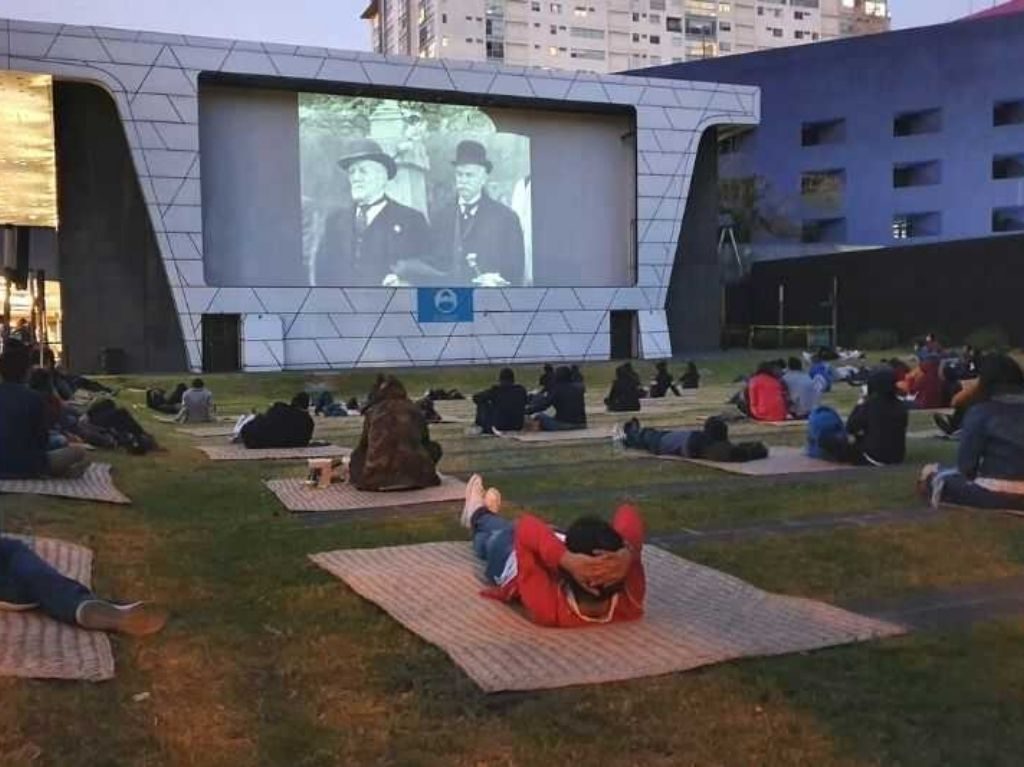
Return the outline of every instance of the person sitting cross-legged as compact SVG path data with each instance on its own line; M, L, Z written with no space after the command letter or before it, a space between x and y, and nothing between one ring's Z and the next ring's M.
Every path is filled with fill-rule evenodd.
M524 387L516 383L514 371L506 367L500 371L497 384L474 395L473 400L476 406L476 414L475 425L485 434L507 431L519 431L523 428L528 397Z
M25 382L32 363L28 349L20 345L8 344L0 358L0 477L8 478L69 477L81 477L89 464L85 451L79 445L71 445L49 450L49 433L47 427L46 404L38 393L29 389Z
M465 504L461 516L462 525L471 531L474 551L484 563L484 576L488 586L483 595L506 602L520 602L532 622L544 627L577 628L638 619L643 616L646 586L642 557L644 527L639 512L632 506L620 506L610 523L592 515L574 521L562 536L537 517L525 514L514 521L500 515L500 492L486 489L480 475L473 475L467 484Z
M180 423L205 423L213 421L216 408L212 392L206 388L204 381L200 378L196 378L191 382L191 387L182 394L181 407L176 417Z
M586 428L587 422L585 402L585 385L572 381L572 373L569 367L561 366L555 370L554 382L548 390L537 395L527 408L526 413L533 416L532 420L526 425L542 431L560 431ZM544 412L550 408L554 409L554 416Z
M978 393L974 402L964 415L955 469L943 469L936 465L925 466L919 481L919 489L935 506L943 502L979 508L1024 510L1024 371L1009 355L991 354L982 358L979 367Z
M389 376L382 380L370 397L370 403L364 411L363 430L358 444L351 456L349 468L349 479L357 489L368 491L405 490L437 486L440 482L436 467L442 456L441 446L431 440L428 426L421 408L409 398L403 385L395 377Z
M626 362L618 367L615 372L615 376L609 393L604 402L609 412L636 412L641 410L641 399L645 393L640 385L640 379L630 363Z
M808 420L808 455L825 460L856 465L895 465L903 463L906 451L906 433L908 422L908 406L899 399L895 376L890 366L884 365L871 371L868 378L866 398L853 409L845 425L832 408L820 407L815 409Z
M768 450L762 442L733 443L729 441L728 426L721 417L707 418L701 430L665 430L643 427L635 417L625 424L619 437L627 448L646 450L655 455L668 455L726 463L741 463L768 457Z
M64 576L42 559L26 543L13 538L0 536L0 610L24 611L38 608L55 620L91 630L117 632L137 636L150 635L162 629L168 619L165 612L144 603L118 604L98 598L85 585Z
M664 398L670 390L677 396L681 396L681 392L674 382L672 375L668 370L666 361L663 360L656 363L656 374L650 388L650 398Z

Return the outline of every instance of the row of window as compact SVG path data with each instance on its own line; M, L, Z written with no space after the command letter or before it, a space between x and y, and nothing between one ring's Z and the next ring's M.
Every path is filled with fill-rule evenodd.
M894 137L904 137L942 132L943 116L941 107L896 114L893 119L892 131ZM803 146L813 146L844 143L846 139L846 119L836 119L803 123L801 130L801 142ZM1024 124L1024 99L997 101L993 106L993 127L999 127Z
M896 213L892 218L892 237L896 240L902 240L942 236L942 213L938 211ZM848 242L846 219L841 217L804 220L801 227L801 243L823 243L842 244ZM997 207L991 210L991 231L998 234L1024 231L1024 206Z
M904 162L893 163L892 183L893 189L939 185L942 181L942 166L939 160ZM842 194L845 188L846 174L844 169L807 170L801 174L801 195L806 198L826 201L835 195ZM992 158L991 179L996 180L1024 179L1024 153L997 154Z

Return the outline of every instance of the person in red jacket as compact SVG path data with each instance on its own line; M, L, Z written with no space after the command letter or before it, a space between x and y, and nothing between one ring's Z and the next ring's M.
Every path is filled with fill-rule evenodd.
M907 390L909 394L914 395L914 409L937 409L945 406L943 390L944 386L940 373L940 359L936 356L925 356L920 359L918 369L907 378Z
M644 534L643 522L635 507L624 505L617 510L611 523L593 516L577 519L562 536L537 517L526 514L514 522L500 515L500 495L494 488L485 492L482 477L474 474L467 483L466 500L460 521L472 532L474 552L485 562L484 574L489 586L482 595L506 602L519 601L534 624L547 627L574 628L638 619L643 616L646 585L641 556Z
M755 420L776 422L786 420L789 413L786 390L781 380L770 363L762 363L758 368L756 374L749 379L747 386L747 403L750 417Z

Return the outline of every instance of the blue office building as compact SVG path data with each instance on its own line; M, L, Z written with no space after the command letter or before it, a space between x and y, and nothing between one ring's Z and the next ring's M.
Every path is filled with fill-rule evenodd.
M768 253L781 243L806 252L827 251L846 246L887 246L983 237L1024 231L1024 12L903 31L646 69L643 74L680 79L758 85L762 90L762 122L757 129L719 134L719 174L724 188L749 187L766 223L753 234L755 259L760 242Z

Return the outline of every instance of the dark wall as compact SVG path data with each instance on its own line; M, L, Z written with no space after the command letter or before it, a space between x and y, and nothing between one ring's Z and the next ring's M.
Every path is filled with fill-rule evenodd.
M831 324L831 309L826 305L837 277L839 344L852 345L858 333L872 329L893 330L904 340L932 331L955 343L976 329L994 325L1002 327L1017 346L1024 345L1024 312L1021 305L1024 282L1024 236L1001 237L755 263L747 283L730 290L727 304L729 324L776 324L779 285L785 285L785 324Z
M690 190L682 224L682 229L667 294L666 310L673 354L719 348L721 328L721 305L720 268L717 250L718 212L717 138L715 129L708 129L701 138L694 166Z
M128 372L185 370L185 348L170 289L119 116L112 98L98 86L80 83L54 82L54 102L58 176L59 252L62 293L64 346L71 369L84 372L98 371L102 348L124 349Z

